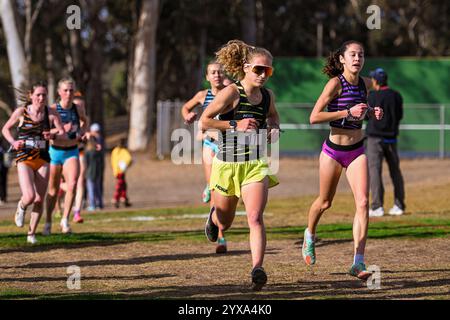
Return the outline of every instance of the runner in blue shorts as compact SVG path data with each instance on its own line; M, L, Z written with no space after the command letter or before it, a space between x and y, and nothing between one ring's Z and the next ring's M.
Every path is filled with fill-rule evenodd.
M196 106L201 105L203 112L213 100L217 93L225 87L224 80L228 80L225 76L221 65L213 60L207 64L206 79L210 84L210 89L203 90L199 91L196 95L183 105L181 112L186 124L192 124L197 118L197 113L193 112L193 110ZM217 132L211 130L207 132L202 131L200 127L198 139L203 139L203 145L202 158L206 181L206 186L202 195L202 201L205 203L210 203L210 209L214 206L213 200L211 197L211 191L209 187L209 183L211 174L212 161L216 153L219 151L217 142L218 138ZM227 250L224 234L220 232L216 248L216 253L225 253Z
M49 152L51 161L48 192L46 202L47 206L46 217L46 221L43 232L44 236L51 234L52 213L55 206L62 174L66 183L67 188L64 200L64 210L60 225L63 234L71 233L71 229L69 225L69 217L75 198L77 182L79 175L79 159L78 142L87 138L85 131L87 123L86 113L84 107L73 103L75 83L71 78L64 78L58 82L58 93L60 97L60 101L52 105L51 109L56 111L60 116L66 134L51 141Z

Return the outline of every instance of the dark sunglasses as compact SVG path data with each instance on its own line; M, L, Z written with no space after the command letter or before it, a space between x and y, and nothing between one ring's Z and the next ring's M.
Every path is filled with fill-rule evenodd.
M250 66L252 72L258 75L260 75L264 73L266 77L269 77L273 75L274 68L270 66L260 65L249 64L245 64L245 66Z

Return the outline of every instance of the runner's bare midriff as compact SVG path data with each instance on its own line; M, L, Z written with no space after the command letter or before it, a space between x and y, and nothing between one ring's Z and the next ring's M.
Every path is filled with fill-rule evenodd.
M352 130L339 128L331 127L330 135L329 137L331 142L338 145L351 145L355 144L359 142L363 139L364 135L363 131L361 130Z

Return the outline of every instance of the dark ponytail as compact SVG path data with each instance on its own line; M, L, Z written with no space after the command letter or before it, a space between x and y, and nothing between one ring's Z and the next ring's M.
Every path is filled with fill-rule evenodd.
M346 51L348 46L352 44L357 44L364 48L364 46L359 42L354 40L350 40L343 43L340 47L340 48L335 51L331 52L324 67L322 71L324 74L328 75L329 79L337 76L343 73L344 69L343 65L340 61L340 56L344 56L345 51Z

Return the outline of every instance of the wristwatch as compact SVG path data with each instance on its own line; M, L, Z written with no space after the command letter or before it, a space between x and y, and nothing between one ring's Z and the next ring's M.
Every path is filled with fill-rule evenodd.
M237 121L233 120L230 120L229 122L230 128L232 132L235 132L237 125Z

